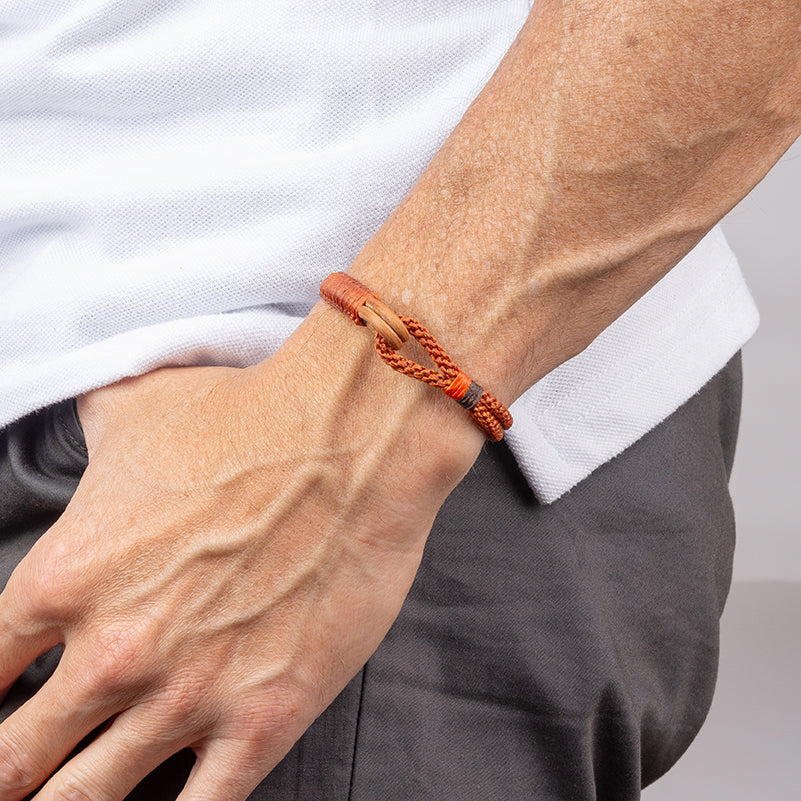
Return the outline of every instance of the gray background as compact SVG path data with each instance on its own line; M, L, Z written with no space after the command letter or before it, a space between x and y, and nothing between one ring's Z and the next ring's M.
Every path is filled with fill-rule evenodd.
M726 233L737 254L762 314L760 331L744 350L745 385L742 424L732 484L738 527L738 548L735 561L735 580L722 623L722 651L718 690L706 726L680 763L669 774L643 793L643 801L795 801L801 797L798 777L801 755L801 541L797 504L801 494L801 423L799 419L801 367L799 363L801 278L801 139L763 181L723 222Z

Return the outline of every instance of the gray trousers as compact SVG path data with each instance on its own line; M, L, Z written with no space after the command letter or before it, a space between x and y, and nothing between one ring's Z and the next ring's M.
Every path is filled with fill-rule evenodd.
M736 358L696 396L621 456L609 462L555 504L539 506L503 444L487 445L472 471L444 504L431 534L417 579L398 619L375 655L251 797L260 801L524 801L628 801L669 768L690 744L708 711L717 671L719 620L730 581L735 528L727 484L734 454L741 389L740 357ZM0 433L0 573L2 584L33 542L61 512L85 467L86 455L72 403L31 416ZM129 797L138 801L174 800L192 763L192 752L182 752L166 763ZM46 680L59 655L54 651L34 663L4 702L0 717L5 717Z

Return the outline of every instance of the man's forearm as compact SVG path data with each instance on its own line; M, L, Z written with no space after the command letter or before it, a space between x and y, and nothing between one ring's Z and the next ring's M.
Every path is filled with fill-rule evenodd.
M376 288L394 306L427 322L464 366L509 402L556 365L576 354L678 262L722 216L760 180L801 131L801 4L794 0L760 3L732 0L554 2L538 0L522 32L494 76L398 210L356 259L350 271Z

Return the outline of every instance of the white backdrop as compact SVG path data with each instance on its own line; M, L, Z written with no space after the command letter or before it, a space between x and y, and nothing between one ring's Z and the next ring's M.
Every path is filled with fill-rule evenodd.
M801 491L801 313L801 144L799 140L761 184L729 216L724 225L727 236L738 255L761 312L762 326L744 353L745 381L743 417L732 485L738 519L739 545L735 563L737 579L801 580L801 541L798 510Z
M801 576L801 528L797 504L801 498L801 444L799 344L801 340L801 144L800 140L760 185L725 221L725 230L739 257L763 316L760 330L744 352L745 386L742 424L732 486L738 525L738 545L735 562L735 581L722 623L721 663L718 690L706 725L686 755L668 775L644 792L644 801L744 801L798 799L798 759L801 752Z

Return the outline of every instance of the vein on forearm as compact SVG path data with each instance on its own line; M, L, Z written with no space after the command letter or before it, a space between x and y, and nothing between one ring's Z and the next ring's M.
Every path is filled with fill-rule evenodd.
M758 182L801 132L801 4L796 0L771 0L756 5L745 0L601 0L569 3L539 0L502 64L396 213L362 252L352 267L404 310L427 321L477 375L490 376L507 401L585 346L683 257L719 219Z

